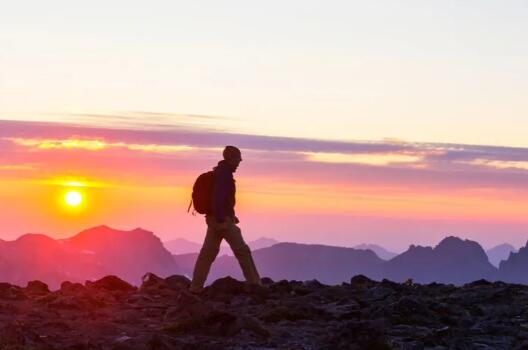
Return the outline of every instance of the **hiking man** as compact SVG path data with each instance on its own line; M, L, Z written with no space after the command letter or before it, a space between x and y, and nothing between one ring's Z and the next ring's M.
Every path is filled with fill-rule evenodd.
M223 158L213 170L212 196L210 210L206 214L207 231L205 239L195 265L190 291L194 293L200 293L209 273L211 266L219 252L221 243L223 239L227 241L239 263L247 283L260 285L261 281L249 248L242 236L240 228L236 225L239 221L234 212L236 187L233 175L242 160L241 151L233 146L226 146L223 152Z

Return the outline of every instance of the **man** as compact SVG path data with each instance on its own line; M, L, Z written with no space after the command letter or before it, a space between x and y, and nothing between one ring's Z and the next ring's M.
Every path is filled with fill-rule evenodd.
M226 146L223 152L223 158L214 169L214 182L212 194L212 212L206 214L206 222L208 227L205 239L195 265L190 291L194 293L200 293L209 273L211 266L219 252L222 239L227 241L239 263L247 283L260 285L261 281L252 257L251 251L243 239L240 228L236 224L239 222L234 210L236 200L235 199L236 188L233 174L237 169L242 159L240 150L233 146Z

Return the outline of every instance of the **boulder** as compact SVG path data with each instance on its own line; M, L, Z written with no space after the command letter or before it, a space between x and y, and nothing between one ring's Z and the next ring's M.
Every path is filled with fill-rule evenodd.
M137 288L131 285L127 282L113 275L109 275L102 278L94 282L90 281L86 281L85 284L87 288L92 288L102 290L113 291L128 292L135 291Z
M21 287L12 285L9 283L4 282L0 282L0 299L9 300L22 300L27 299L27 297Z
M245 292L245 283L237 280L229 276L222 278L215 281L209 286L205 288L205 292L207 296L211 296L212 297L216 296L229 295L234 295L241 294Z
M191 282L187 277L179 275L172 275L166 278L165 279L165 283L168 288L175 290L186 290L190 287Z
M28 295L36 296L43 295L50 293L50 291L47 284L43 282L36 280L38 281L29 281L25 289L25 293Z
M86 287L82 284L77 282L73 283L69 281L65 281L61 283L60 289L59 291L64 294L70 294L81 293L86 292Z
M373 286L377 283L376 282L363 275L357 275L353 277L352 276L350 283L350 284L352 288L361 289L368 288Z
M157 290L162 289L166 289L168 286L166 280L160 277L153 273L149 273L151 272L145 274L142 278L142 283L140 287L140 291L145 291L157 289Z
M265 277L261 279L262 284L265 285L270 285L274 283L274 282L271 278L267 277Z

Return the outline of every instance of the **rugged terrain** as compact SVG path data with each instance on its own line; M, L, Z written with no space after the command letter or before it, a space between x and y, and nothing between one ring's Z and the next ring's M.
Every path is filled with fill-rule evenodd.
M460 287L440 284L418 285L409 281L403 284L387 281L375 282L363 276L357 276L339 286L325 286L316 281L274 281L264 278L265 287L248 288L243 283L228 277L216 281L198 297L187 292L188 280L182 276L174 275L164 279L150 273L144 276L139 289L112 275L93 282L79 283L63 282L58 290L51 292L43 282L33 281L22 287L0 282L0 350L22 349L43 350L154 349L414 349L528 349L528 286L491 282L481 280Z

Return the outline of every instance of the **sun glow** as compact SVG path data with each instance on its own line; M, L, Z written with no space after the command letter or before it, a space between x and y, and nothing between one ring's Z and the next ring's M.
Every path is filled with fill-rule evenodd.
M66 192L64 199L65 202L68 206L75 207L79 206L82 202L83 201L83 197L81 193L77 191L73 190Z

